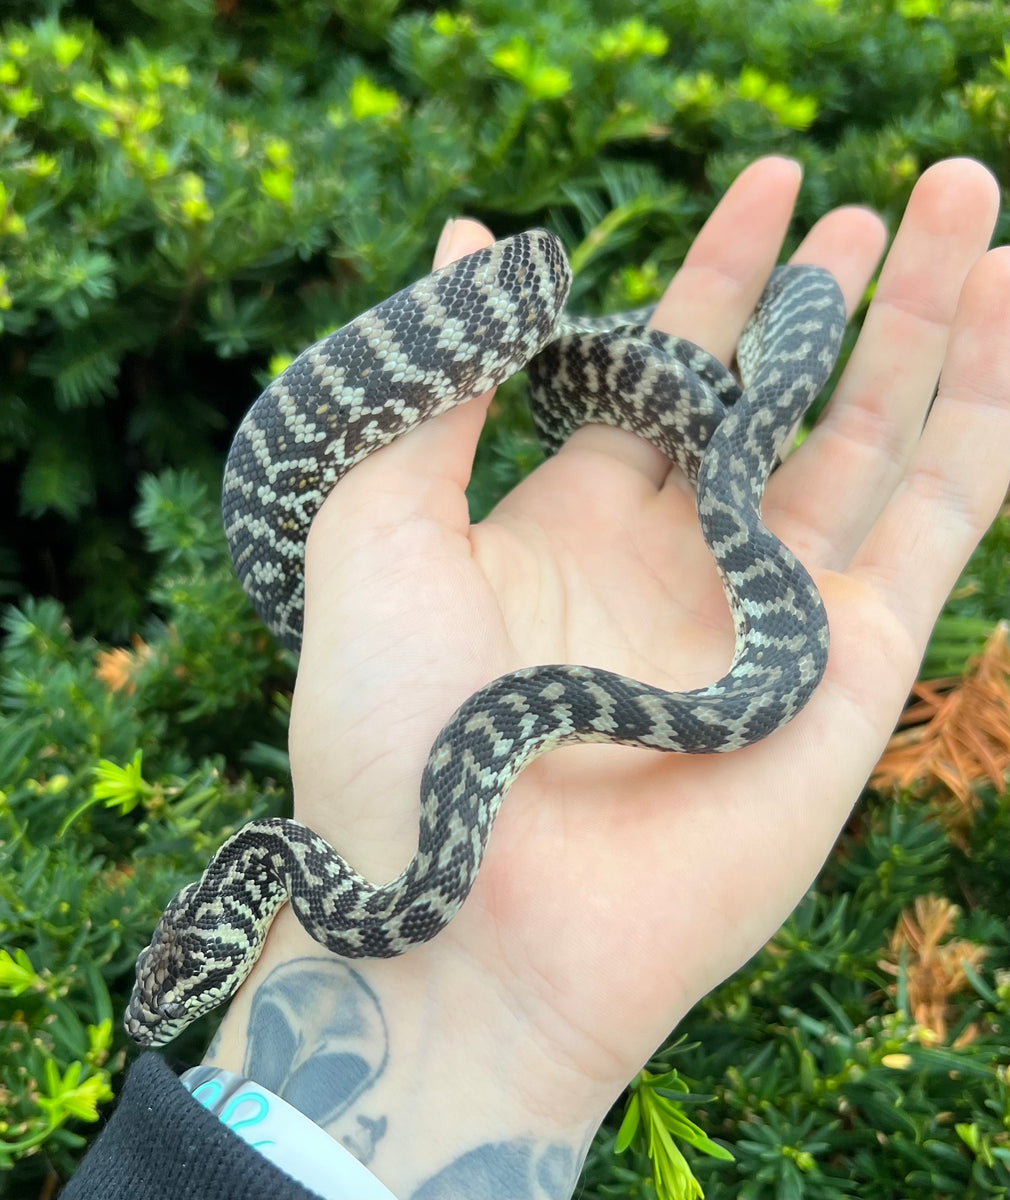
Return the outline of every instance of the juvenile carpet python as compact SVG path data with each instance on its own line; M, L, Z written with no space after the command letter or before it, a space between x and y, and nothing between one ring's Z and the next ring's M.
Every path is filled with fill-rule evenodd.
M845 323L844 302L830 273L809 266L776 268L740 341L737 358L743 387L718 361L694 345L646 328L649 310L603 319L572 319L564 313L571 271L556 237L537 229L498 242L422 279L304 351L253 405L234 438L224 477L223 518L237 574L264 621L286 646L298 650L302 632L304 545L312 519L337 481L361 459L420 423L499 384L526 366L537 430L551 452L579 425L594 422L630 429L653 443L696 484L698 517L732 610L737 641L732 667L720 681L686 693L670 693L592 666L550 665L525 668L496 679L464 702L439 733L422 774L418 852L400 877L381 888L368 883L306 826L284 818L252 821L222 845L201 878L173 897L137 964L137 980L124 1022L131 1037L141 1044L161 1044L232 995L252 967L275 913L288 900L312 937L338 955L392 957L434 936L457 912L475 879L501 799L522 768L543 752L576 742L613 742L685 753L724 752L759 741L791 719L808 700L823 673L828 647L827 619L812 579L760 520L760 499L779 450L833 368Z

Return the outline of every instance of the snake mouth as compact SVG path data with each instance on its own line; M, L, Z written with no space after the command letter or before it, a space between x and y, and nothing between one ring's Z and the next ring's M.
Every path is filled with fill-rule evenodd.
M187 1012L185 1003L176 1001L157 1008L152 1008L134 996L124 1016L123 1026L128 1036L135 1044L146 1047L160 1046L171 1041L196 1019L191 1011Z
M129 1011L124 1018L123 1025L128 1037L135 1043L142 1046L152 1046L159 1043L161 1030L159 1021L155 1024L150 1024L146 1021L133 1015Z

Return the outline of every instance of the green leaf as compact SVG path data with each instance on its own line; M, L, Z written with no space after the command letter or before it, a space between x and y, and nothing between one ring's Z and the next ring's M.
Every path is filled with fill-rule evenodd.
M19 996L27 991L41 986L41 982L24 950L19 948L12 957L7 950L0 949L0 987L13 996Z
M72 445L61 444L51 436L36 446L29 458L20 480L20 508L24 515L37 517L53 511L67 518L74 518L94 499L94 482L92 464L86 458L74 456Z
M621 1153L628 1148L639 1128L640 1122L640 1106L637 1092L633 1092L629 1098L621 1125L619 1129L615 1143L615 1153Z
M367 76L359 75L353 80L349 94L351 114L356 122L393 116L399 112L401 104L400 98L395 91L383 88L373 83Z

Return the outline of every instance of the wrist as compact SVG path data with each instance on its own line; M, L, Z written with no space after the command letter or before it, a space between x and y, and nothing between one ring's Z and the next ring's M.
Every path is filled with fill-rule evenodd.
M298 1109L342 1143L398 1196L449 1192L476 1197L502 1194L568 1196L591 1138L620 1086L587 1080L527 1011L510 1003L507 988L461 951L450 933L395 960L349 961L325 953L303 930L288 908L277 916L259 963L236 997L205 1062L253 1079Z
M224 1125L280 1170L313 1193L337 1200L395 1200L394 1196L349 1151L303 1114L266 1089L246 1078L216 1067L204 1065L186 1070L179 1080L195 1099Z

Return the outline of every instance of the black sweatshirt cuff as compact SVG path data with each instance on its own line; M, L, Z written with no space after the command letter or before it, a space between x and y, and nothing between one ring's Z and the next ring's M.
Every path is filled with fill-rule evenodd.
M315 1192L310 1192L255 1151L194 1099L160 1056L146 1052L130 1069L116 1110L62 1193L60 1200L320 1200Z

